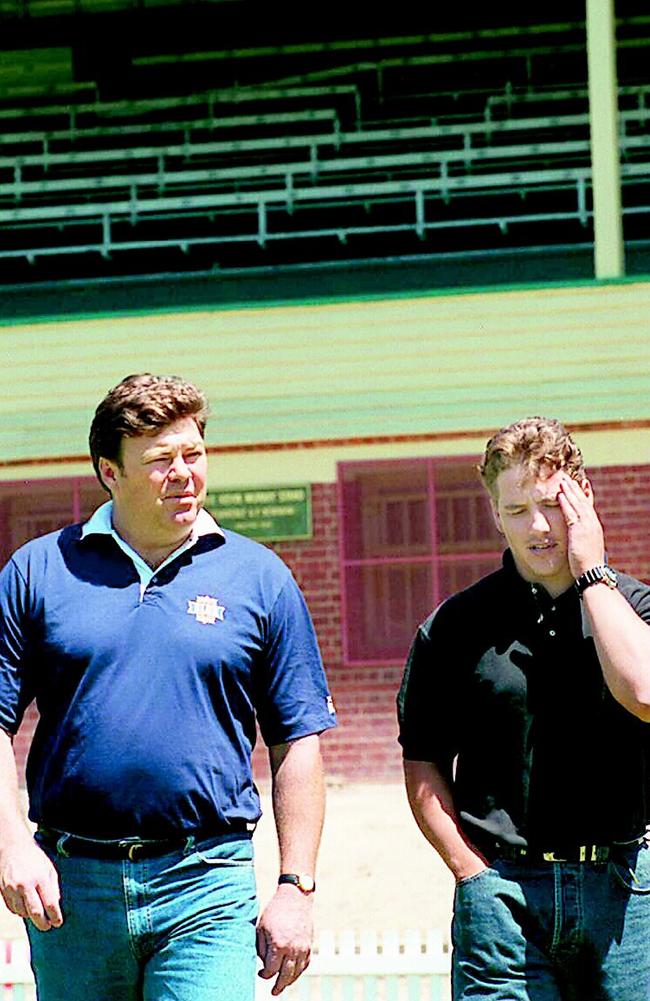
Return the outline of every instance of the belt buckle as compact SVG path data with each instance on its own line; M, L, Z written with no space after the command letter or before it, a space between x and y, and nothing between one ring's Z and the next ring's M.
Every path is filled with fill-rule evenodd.
M547 862L553 862L557 863L566 861L566 859L560 857L554 852L544 852L542 855L543 860Z
M135 842L123 841L119 844L124 848L127 849L127 859L132 862L137 862L136 852L144 847L144 843L139 841Z

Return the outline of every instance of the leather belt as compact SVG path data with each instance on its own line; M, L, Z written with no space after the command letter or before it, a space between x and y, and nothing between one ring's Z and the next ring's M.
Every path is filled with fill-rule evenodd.
M578 863L603 863L609 860L613 846L609 845L586 844L575 846L562 846L552 850L545 850L535 847L528 847L508 845L500 845L495 848L495 857L511 861L519 861L529 863L555 862Z
M94 839L40 826L35 834L38 842L54 850L63 857L73 857L77 856L108 860L127 860L134 862L179 851L191 851L198 842L234 834L252 833L255 825L245 821L237 821L220 830L199 831L164 839L150 839L134 836L121 839Z

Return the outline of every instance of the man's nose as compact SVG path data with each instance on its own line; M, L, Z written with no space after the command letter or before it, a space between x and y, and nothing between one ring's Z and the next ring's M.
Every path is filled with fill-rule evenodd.
M172 479L188 479L190 475L189 468L182 455L179 454L173 458L170 468L169 475Z
M550 524L546 515L542 509L538 508L532 512L532 529L536 532L545 533L550 531Z

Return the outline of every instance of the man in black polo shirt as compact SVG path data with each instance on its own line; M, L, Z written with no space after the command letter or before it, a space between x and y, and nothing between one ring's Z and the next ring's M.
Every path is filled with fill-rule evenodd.
M580 452L559 421L531 417L501 430L488 443L480 471L489 494L496 523L508 546L501 569L445 601L422 625L414 638L398 700L407 792L416 822L456 877L453 928L453 989L455 1001L473 998L508 1001L644 1001L650 1000L650 849L645 838L650 801L650 587L607 566L602 531Z

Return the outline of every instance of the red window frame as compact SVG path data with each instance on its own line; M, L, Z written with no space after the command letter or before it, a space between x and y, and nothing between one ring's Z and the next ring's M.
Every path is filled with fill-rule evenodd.
M84 520L104 501L109 499L109 495L101 487L95 477L75 476L0 482L0 567L4 564L18 547L30 539L76 522ZM25 528L21 529L15 522L25 522Z
M466 455L449 457L419 457L338 463L337 488L343 662L350 666L402 664L417 626L445 597L500 565L503 547L492 520L488 499L476 469L479 456Z

